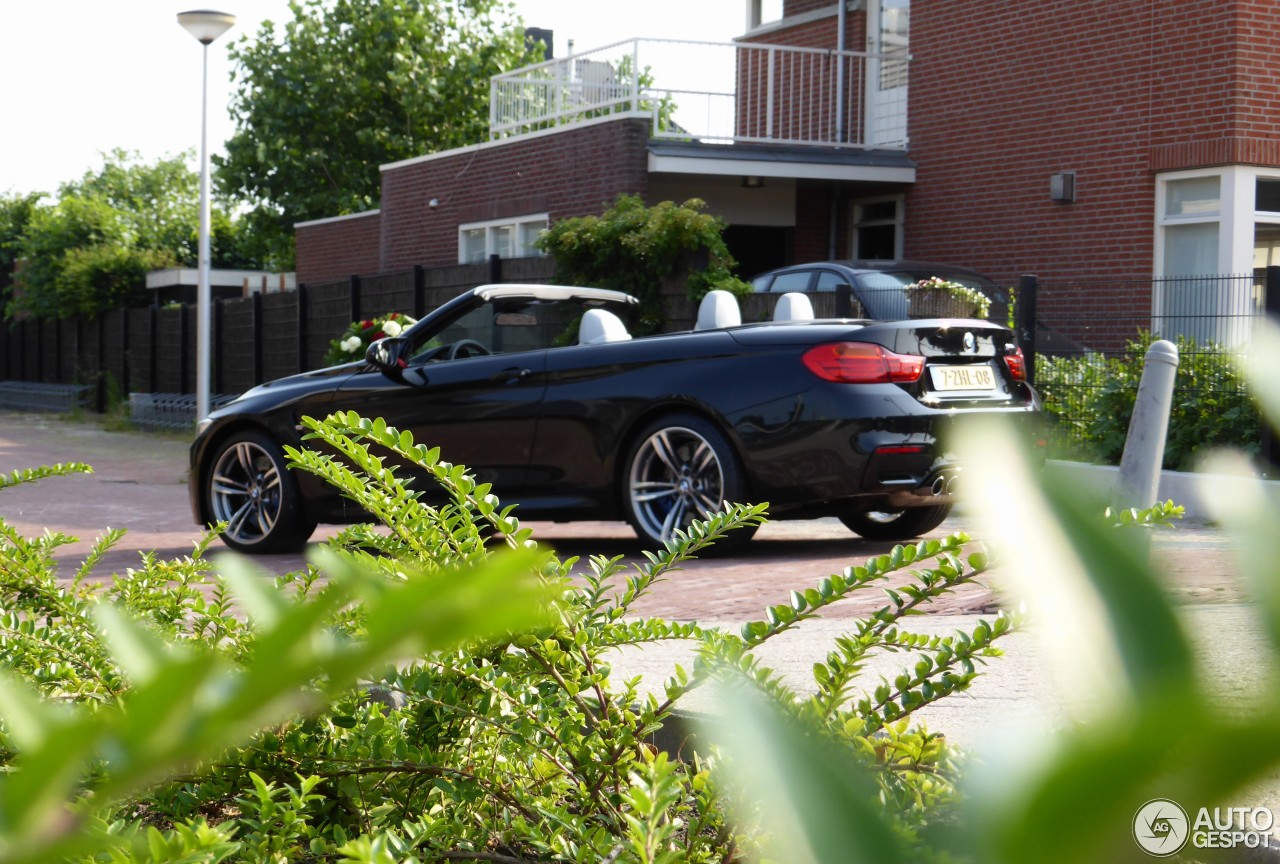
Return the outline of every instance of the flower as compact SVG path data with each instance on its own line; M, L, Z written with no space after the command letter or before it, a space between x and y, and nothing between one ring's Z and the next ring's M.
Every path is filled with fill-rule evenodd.
M909 299L913 294L920 299L936 292L944 293L964 305L969 306L972 311L968 314L973 317L986 318L990 309L990 299L982 292L958 282L945 280L935 276L907 285Z
M352 322L341 335L331 340L329 347L324 359L327 364L334 365L345 363L362 358L371 343L387 336L395 337L403 334L408 327L416 323L415 319L398 312L392 312L384 315Z

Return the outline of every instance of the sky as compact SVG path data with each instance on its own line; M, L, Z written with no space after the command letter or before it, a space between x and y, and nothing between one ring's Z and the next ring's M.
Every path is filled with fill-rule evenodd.
M208 137L211 154L235 131L227 111L232 90L226 45L243 35L255 36L265 19L281 24L290 17L286 0L61 0L0 0L0 82L5 82L0 103L0 194L56 191L57 187L103 165L101 154L117 148L139 153L146 162L191 151L194 169L200 140L201 45L176 22L179 11L211 8L236 15L236 27L209 46ZM745 31L745 0L515 0L515 7L527 25L553 30L556 57L566 56L570 39L578 52L634 37L729 41Z

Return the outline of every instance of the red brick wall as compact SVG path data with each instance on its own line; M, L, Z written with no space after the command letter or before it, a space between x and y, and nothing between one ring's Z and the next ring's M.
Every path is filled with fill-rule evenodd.
M636 120L621 120L490 147L478 147L435 159L405 164L383 171L381 213L306 225L296 229L298 281L312 284L343 279L352 274L369 275L405 270L415 265L433 266L458 263L458 225L546 212L553 220L602 212L622 193L647 195L647 122Z
M912 8L910 120L910 154L918 165L917 182L907 196L906 255L967 264L1008 282L1027 271L1048 279L1083 274L1124 278L1151 275L1155 171L1237 162L1280 164L1277 145L1280 14L1270 0L1113 0L1104 4L1046 0L1015 5L1003 0L918 0ZM1049 175L1076 170L1076 203L1059 205L1049 200Z
M380 217L377 212L300 226L296 230L296 276L298 283L313 284L342 280L352 275L371 275L379 272Z
M378 264L379 272L393 272L419 264L431 266L458 262L458 225L547 212L552 220L601 213L622 193L646 196L648 184L646 143L648 127L646 121L626 119L506 143L501 146L476 147L440 158L411 163L384 170L382 180L381 258ZM434 209L428 205L433 198L439 202Z
M1267 151L1267 164L1278 164L1277 141L1280 136L1280 115L1277 111L1277 94L1280 90L1280 15L1273 0L1242 0L1237 4L1238 12L1235 24L1238 43L1237 56L1236 109L1240 122L1240 133L1255 143L1264 143Z
M833 7L833 0L784 0L783 9L784 18Z
M799 24L771 29L755 37L745 37L737 41L753 44L771 44L824 49L834 49L837 45L837 18L834 8L830 15L818 18ZM849 12L846 19L846 50L860 51L865 49L865 15L861 12Z
M796 193L795 229L793 233L792 256L790 263L796 263L829 259L829 226L832 190L830 184L810 181L802 181L797 184ZM844 250L837 248L836 259L843 257ZM838 239L844 239L838 234Z

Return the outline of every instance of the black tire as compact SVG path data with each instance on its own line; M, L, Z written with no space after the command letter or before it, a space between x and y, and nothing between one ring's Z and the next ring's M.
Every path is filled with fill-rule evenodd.
M649 548L661 548L673 535L675 530L685 528L693 521L721 509L724 502L744 503L747 491L743 469L733 448L720 430L706 419L690 414L675 414L658 419L641 430L624 463L623 502L628 521L639 538ZM755 533L755 526L734 529L714 545L713 550L721 553L738 549L745 545Z
M876 541L911 540L938 527L950 514L953 505L941 504L932 506L918 507L897 511L876 511L840 516L840 520L845 526L865 539Z
M296 480L287 469L283 452L277 443L264 433L250 430L236 433L219 445L203 478L205 503L211 522L228 522L228 528L220 537L228 547L247 553L269 553L292 552L300 550L315 530L317 524L304 518Z

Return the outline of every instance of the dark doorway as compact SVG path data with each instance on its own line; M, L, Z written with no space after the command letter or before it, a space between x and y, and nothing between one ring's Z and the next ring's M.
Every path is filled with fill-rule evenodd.
M728 225L725 230L723 236L730 253L738 263L737 275L747 280L760 273L790 263L788 254L790 229L784 227L740 225Z

